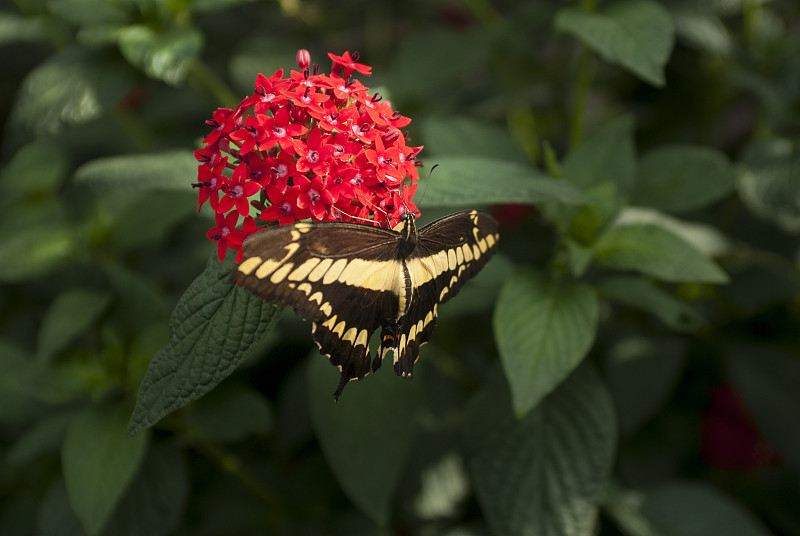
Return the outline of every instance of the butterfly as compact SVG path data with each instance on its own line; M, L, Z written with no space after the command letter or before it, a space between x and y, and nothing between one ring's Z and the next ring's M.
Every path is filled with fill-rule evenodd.
M232 276L238 283L264 300L290 307L304 320L312 322L312 336L320 350L342 373L333 399L337 401L346 384L377 370L388 352L393 350L394 370L401 377L410 377L421 346L430 339L438 313L438 306L455 296L465 283L479 272L496 250L499 237L497 221L486 211L468 210L445 216L419 229L412 213L405 213L393 230L349 222L303 222L268 228L248 236L242 244L242 261L234 268ZM379 326L381 343L374 356L370 355L369 341Z

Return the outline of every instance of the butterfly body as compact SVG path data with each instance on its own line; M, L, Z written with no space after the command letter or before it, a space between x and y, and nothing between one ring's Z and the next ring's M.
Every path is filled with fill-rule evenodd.
M242 245L243 259L232 275L240 284L265 300L292 307L300 317L312 323L313 338L320 349L341 372L339 385L334 395L336 400L347 382L364 377L370 370L375 371L389 351L394 351L394 372L404 377L410 376L421 345L430 339L440 304L452 298L486 263L497 248L497 223L488 212L473 210L448 215L418 230L413 215L406 215L393 230L350 223L300 223L270 228L249 236ZM381 327L381 345L374 357L370 356L369 341L377 327Z

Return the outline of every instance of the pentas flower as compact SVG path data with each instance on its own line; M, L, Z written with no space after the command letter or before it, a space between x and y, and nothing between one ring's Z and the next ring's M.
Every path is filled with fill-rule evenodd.
M198 200L200 207L207 201L216 214L216 224L206 236L217 243L219 260L223 260L229 248L237 252L237 261L241 259L241 245L246 237L264 226L289 224L300 220L347 221L390 228L396 226L403 214L418 212L412 200L419 179L417 169L422 164L415 158L422 148L408 145L409 137L399 130L410 124L410 119L393 110L391 104L352 77L354 73L370 75L371 67L357 62L358 53L328 54L333 63L330 74L321 74L317 65L312 66L309 53L301 49L296 58L300 71L291 71L287 78L281 69L269 77L258 74L254 91L234 109L219 108L206 123L212 130L195 153L198 163Z

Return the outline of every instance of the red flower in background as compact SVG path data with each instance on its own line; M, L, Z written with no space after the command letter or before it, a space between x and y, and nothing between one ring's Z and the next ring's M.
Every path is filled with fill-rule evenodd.
M354 221L393 228L405 212L418 212L412 201L418 179L416 156L422 147L407 146L408 137L399 130L411 121L392 109L391 105L352 77L354 72L369 76L371 67L357 62L358 55L345 52L340 56L328 54L334 65L330 74L318 74L318 65L311 68L309 52L300 50L295 58L301 71L292 71L286 79L282 69L268 77L260 73L256 78L254 93L243 100L235 110L220 107L206 123L213 129L195 155L199 162L197 187L199 206L208 201L216 214L216 224L206 235L218 243L219 259L223 259L228 249L240 251L243 240L257 230L256 219L270 225L282 225L309 218L321 221ZM243 216L241 229L235 227Z

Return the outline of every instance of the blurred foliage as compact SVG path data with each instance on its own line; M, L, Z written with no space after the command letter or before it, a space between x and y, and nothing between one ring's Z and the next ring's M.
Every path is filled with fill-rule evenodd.
M795 0L496 0L380 2L197 0L21 0L0 3L0 82L2 133L0 188L0 534L65 536L262 534L587 535L663 536L800 534L800 395L800 7ZM440 164L419 190L424 222L456 207L491 205L501 224L500 252L452 304L443 305L433 341L423 349L413 384L385 370L349 387L336 406L329 399L338 374L310 345L309 326L232 287L205 234L214 219L196 210L194 150L208 130L203 121L251 92L256 74L291 68L299 47L327 65L326 53L358 50L375 74L365 82L413 120L410 130L428 170Z

